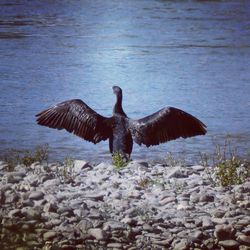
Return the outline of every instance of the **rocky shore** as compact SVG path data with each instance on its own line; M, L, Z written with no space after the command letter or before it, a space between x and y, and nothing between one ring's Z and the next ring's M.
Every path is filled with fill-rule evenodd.
M125 249L133 250L140 249L173 249L177 250L192 249L250 249L250 180L246 181L244 184L227 187L214 186L209 179L203 166L171 167L160 164L150 164L146 162L131 161L126 168L118 170L112 165L105 163L93 166L83 161L76 161L71 165L47 164L33 163L29 168L19 164L13 172L6 171L7 166L5 162L0 162L0 218L1 222L0 233L1 238L0 249L15 249L19 250L36 249Z

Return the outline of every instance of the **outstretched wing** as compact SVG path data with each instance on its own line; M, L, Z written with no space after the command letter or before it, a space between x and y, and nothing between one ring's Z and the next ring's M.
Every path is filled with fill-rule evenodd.
M180 137L186 138L198 135L202 135L206 134L206 125L199 120L193 116L179 109L171 107L166 107L153 114L138 120L130 120L130 124L129 127L134 140L138 145L144 144L148 147L152 145L157 145L164 142L176 139Z
M72 99L52 106L36 115L38 124L41 125L61 130L61 129L65 129L69 132L74 134L88 141L92 142L96 144L102 140L106 140L111 134L111 127L109 123L111 118L106 118L100 115L92 109L81 100L77 99Z

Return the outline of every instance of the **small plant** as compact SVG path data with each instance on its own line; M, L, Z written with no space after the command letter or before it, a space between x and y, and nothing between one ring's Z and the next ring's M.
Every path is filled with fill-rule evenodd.
M240 184L244 183L250 176L250 163L245 160L241 159L237 154L237 150L231 146L231 142L230 137L226 137L224 145L215 144L215 152L210 156L206 154L201 154L201 161L204 166L207 167L207 174L209 179L213 184L217 184L225 187L228 186ZM211 166L213 167L208 167Z
M137 185L141 187L142 188L147 188L151 185L153 184L153 180L152 180L149 178L144 178L140 179L138 182L137 180Z
M180 158L181 159L176 159L176 157L174 157L174 155L170 152L168 152L165 160L166 165L172 167L179 166L183 166L187 165L185 160Z
M250 169L249 171L250 166L249 163L243 161L233 156L233 157L221 162L217 163L216 168L216 176L221 186L227 186L241 184L245 182L246 180L250 175Z
M61 178L63 182L68 183L73 183L74 181L75 174L74 173L74 159L71 157L67 156L66 158L65 156L64 162L62 167L63 168L59 170L59 177Z
M115 152L112 156L112 161L114 166L119 170L127 166L129 162L129 160L128 162L121 153L117 152Z
M17 164L23 164L27 167L29 167L32 163L36 162L40 162L41 163L45 161L48 162L48 144L44 144L46 145L38 146L34 151L28 150L23 150L11 149L3 156L3 160L8 164L8 171L13 171L15 168Z

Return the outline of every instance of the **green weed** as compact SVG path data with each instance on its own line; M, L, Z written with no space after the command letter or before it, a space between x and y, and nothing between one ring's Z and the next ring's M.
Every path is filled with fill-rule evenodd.
M241 184L245 182L250 176L250 163L238 156L236 148L232 146L232 143L230 137L227 137L225 140L224 145L216 144L214 153L211 155L205 154L201 154L201 161L202 165L206 167L207 174L208 178L213 184L218 185L225 186L223 187L234 185Z
M42 145L35 148L35 150L23 150L11 149L3 156L3 160L7 163L8 167L7 170L9 171L13 171L18 164L23 164L27 167L29 167L32 163L36 162L40 162L40 163L44 162L48 163L48 159L49 155L48 150L48 144L44 144L46 145Z
M118 152L114 152L116 153L113 153L112 158L113 165L115 166L117 170L121 170L122 169L128 165L129 161L128 162L125 158L124 160L124 156Z

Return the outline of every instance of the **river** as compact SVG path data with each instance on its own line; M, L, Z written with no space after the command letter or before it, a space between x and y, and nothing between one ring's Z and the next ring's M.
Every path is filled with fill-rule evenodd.
M199 118L207 125L208 131L207 135L186 139L182 139L149 148L134 145L132 159L153 159L164 158L169 151L190 159L197 158L200 152L213 152L214 140L222 144L226 135L230 134L240 153L249 154L250 137L250 1L206 1L112 0L79 0L71 1L63 0L49 1L1 0L0 5L0 134L0 156L9 148L31 149L39 145L49 144L51 160L63 160L65 156L92 161L109 160L108 143L104 142L94 145L63 131L58 131L36 125L35 114L53 104L72 98L80 98L99 113L105 116L111 116L115 99L111 87L118 84L124 91L124 109L128 116L135 119L148 115L166 106L173 106L184 110Z

